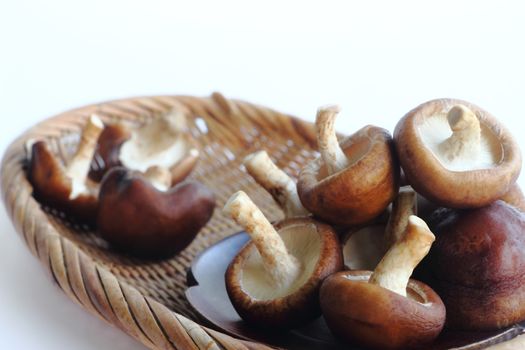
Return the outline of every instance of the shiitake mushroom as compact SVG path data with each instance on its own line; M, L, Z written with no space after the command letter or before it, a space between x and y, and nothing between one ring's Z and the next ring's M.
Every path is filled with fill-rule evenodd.
M305 208L322 220L334 225L344 226L357 225L370 221L382 213L397 194L399 186L399 168L391 136L385 129L373 126L367 126L359 130L339 143L334 128L334 120L339 111L339 106L327 106L319 109L316 120L319 150L321 155L306 165L300 173L297 187L300 199Z
M101 235L116 248L129 254L140 257L157 259L171 256L179 252L189 245L203 226L208 222L212 215L215 205L215 197L213 192L204 185L195 181L187 181L179 183L171 188L171 175L169 170L157 167L150 168L145 174L120 167L115 167L103 178L100 190L97 223Z
M432 227L437 237L435 244L429 256L428 264L432 277L429 281L442 298L447 308L447 326L454 329L477 330L491 330L505 327L525 319L525 214L505 202L499 200L483 208L462 210L442 209L434 215Z
M65 165L54 155L45 140L31 140L28 173L28 179L33 186L35 197L41 201L74 217L88 224L92 224L96 217L98 202L98 185L88 179L87 176L96 145L97 139L104 127L102 122L97 116L92 115L87 120L82 132L80 140L75 154Z

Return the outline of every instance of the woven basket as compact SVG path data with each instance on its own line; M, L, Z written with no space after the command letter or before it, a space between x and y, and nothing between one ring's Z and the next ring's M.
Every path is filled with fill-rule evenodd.
M216 92L209 98L178 96L134 98L92 105L67 112L47 120L33 127L12 143L3 158L1 172L1 188L6 208L16 228L33 254L38 257L50 275L70 298L92 313L129 334L151 349L268 349L264 345L240 340L203 326L185 298L186 272L196 254L221 239L238 231L238 227L219 210L233 192L242 189L253 198L270 220L280 219L282 215L270 196L242 171L240 163L244 156L256 150L265 149L287 173L295 177L302 165L314 156L315 140L314 129L310 124L267 108L240 101L226 99ZM75 224L62 213L39 204L32 196L32 188L27 180L24 168L26 156L24 145L29 138L46 139L58 156L65 160L72 156L79 138L79 133L88 116L95 112L109 123L121 120L138 124L167 112L173 108L182 109L192 118L191 131L201 148L201 158L191 177L209 186L217 194L217 208L212 219L189 247L172 259L158 262L145 262L114 253L98 235L87 227Z

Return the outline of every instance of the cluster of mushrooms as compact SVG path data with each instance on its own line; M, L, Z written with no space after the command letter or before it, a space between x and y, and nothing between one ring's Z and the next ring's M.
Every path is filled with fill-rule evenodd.
M200 182L185 180L197 163L199 153L186 130L187 126L186 116L182 113L174 111L151 121L145 125L130 127L122 123L105 125L95 114L86 120L76 152L65 165L55 156L46 140L30 140L27 145L29 161L28 178L32 185L37 199L83 223L96 226L101 235L114 247L133 256L158 259L174 255L187 246L211 217L215 206L215 197L212 191Z
M404 349L424 346L438 337L444 327L460 330L491 330L505 327L525 319L525 220L523 195L515 182L521 169L521 154L509 131L487 112L465 101L449 99L428 101L407 113L398 123L392 138L387 130L369 125L339 141L333 123L340 109L334 105L318 109L316 121L319 156L301 170L297 183L275 165L264 150L248 156L244 161L247 172L270 193L284 213L285 219L272 224L243 191L232 194L224 209L252 238L232 260L225 274L225 282L230 301L243 320L258 326L287 329L297 327L323 315L330 330L340 339L362 347L382 349Z

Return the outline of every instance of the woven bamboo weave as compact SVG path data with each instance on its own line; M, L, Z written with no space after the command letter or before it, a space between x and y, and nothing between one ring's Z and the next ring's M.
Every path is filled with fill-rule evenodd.
M296 176L301 166L315 155L315 133L310 124L267 108L240 101L227 99L215 92L211 97L165 96L134 98L92 105L66 112L36 125L13 142L5 153L1 170L1 185L3 200L16 229L31 251L41 262L50 276L70 298L92 313L129 334L151 349L267 349L264 345L236 339L204 326L185 298L186 273L194 257L205 248L225 237L239 231L239 227L221 213L221 209L228 197L234 192L241 189L247 192L268 216L270 220L280 219L282 214L268 194L262 189L242 170L240 163L244 156L256 150L265 149L288 174ZM176 108L186 112L192 121L190 130L201 149L201 158L191 177L209 186L217 195L217 207L212 219L189 247L172 259L153 262L133 259L116 253L96 233L85 226L76 224L61 212L41 205L32 196L32 188L25 177L25 142L30 138L46 139L59 157L66 160L72 156L78 142L80 130L88 116L95 112L106 122L125 121L137 125Z

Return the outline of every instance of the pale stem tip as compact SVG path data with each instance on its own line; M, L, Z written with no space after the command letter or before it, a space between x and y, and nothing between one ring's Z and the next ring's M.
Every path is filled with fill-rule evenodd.
M408 222L404 236L399 240L389 249L372 274L368 283L376 284L403 296L406 296L406 289L411 275L414 269L419 263L428 253L435 237L423 220L414 215L409 215Z
M316 126L319 151L327 169L329 175L335 174L349 166L349 161L341 148L338 141L335 128L335 119L340 111L340 106L332 105L319 108L316 117Z
M289 254L283 240L275 229L260 210L243 191L238 191L232 195L225 205L223 210L227 214L231 216L250 236L255 246L261 257L264 269L267 273L272 283L284 287L290 286L296 280L300 273L301 269L299 262L293 255Z

